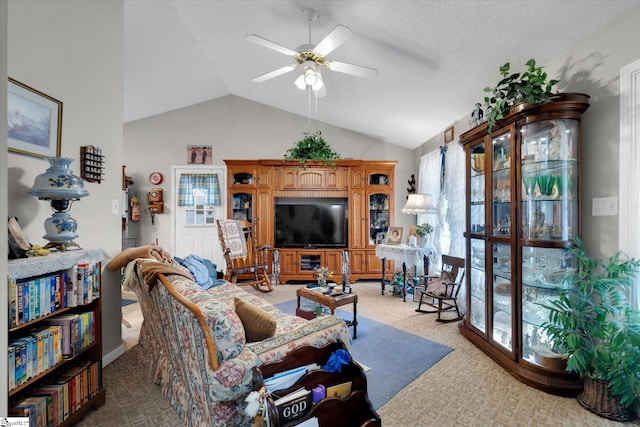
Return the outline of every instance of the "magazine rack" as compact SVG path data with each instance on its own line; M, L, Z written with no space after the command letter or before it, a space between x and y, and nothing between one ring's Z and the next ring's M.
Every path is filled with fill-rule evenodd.
M305 374L291 387L277 391L279 396L284 396L303 387L309 390L322 384L325 388L351 381L351 392L345 398L331 397L326 397L308 408L303 416L288 421L280 417L272 396L267 395L267 407L272 426L279 427L287 427L295 425L316 416L319 426L359 426L368 427L381 426L381 418L373 408L367 394L367 383L365 374L361 366L356 362L352 360L348 365L343 366L341 373L331 373L322 369L312 370ZM293 352L280 362L262 365L261 369L264 379L269 378L278 373L315 362L322 366L326 363L332 353L339 349L344 349L343 342L336 342L321 348L309 347L303 347Z

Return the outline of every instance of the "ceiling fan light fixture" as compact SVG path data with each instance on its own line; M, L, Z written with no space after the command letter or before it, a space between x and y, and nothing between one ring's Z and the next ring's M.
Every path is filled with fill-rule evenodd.
M315 85L318 81L318 78L316 70L312 68L306 68L304 72L304 80L305 84L311 86Z

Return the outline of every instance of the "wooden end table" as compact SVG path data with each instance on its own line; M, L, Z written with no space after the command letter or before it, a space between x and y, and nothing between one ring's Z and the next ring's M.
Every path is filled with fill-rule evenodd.
M344 320L347 326L353 326L353 339L357 339L357 305L358 297L356 293L336 295L326 295L324 294L305 287L301 287L296 290L297 300L297 305L296 314L300 313L300 303L301 297L320 304L329 308L331 315L334 315L336 308L348 304L353 304L353 321Z

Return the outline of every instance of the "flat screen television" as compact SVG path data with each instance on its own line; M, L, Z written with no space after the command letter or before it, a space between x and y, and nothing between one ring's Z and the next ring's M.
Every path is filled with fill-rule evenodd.
M320 248L325 247L348 247L347 212L348 202L346 198L308 198L280 197L275 199L275 209L274 245L279 248L292 247Z

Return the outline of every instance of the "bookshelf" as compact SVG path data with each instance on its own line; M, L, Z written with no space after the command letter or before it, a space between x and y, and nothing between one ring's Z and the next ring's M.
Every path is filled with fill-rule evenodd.
M30 418L32 425L38 425L38 419L46 425L67 426L76 422L90 409L104 404L106 394L102 384L101 272L102 251L98 249L84 249L54 253L47 256L10 260L7 269L9 311L8 344L8 407L10 416L26 416Z

